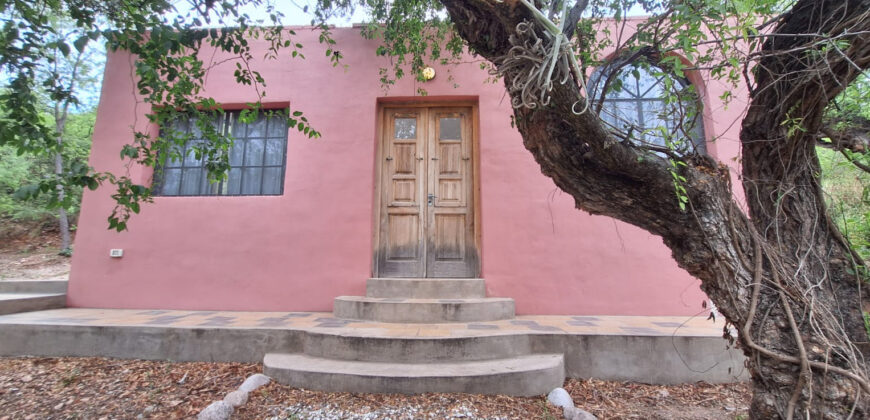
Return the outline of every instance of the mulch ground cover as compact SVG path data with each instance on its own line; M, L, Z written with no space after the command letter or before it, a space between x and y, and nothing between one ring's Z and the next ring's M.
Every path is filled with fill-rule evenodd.
M213 401L218 400L239 386L247 376L262 371L259 364L145 361L99 358L0 358L0 420L25 419L164 419L191 418ZM344 419L348 418L387 419L487 418L492 419L561 419L561 410L548 404L545 397L522 398L460 394L427 394L410 396L378 394L329 393L292 388L273 383L252 392L247 404L237 410L233 419ZM570 380L564 385L578 406L604 419L737 419L745 417L750 395L748 383L714 385L702 383L674 386L647 385L634 383L591 380Z

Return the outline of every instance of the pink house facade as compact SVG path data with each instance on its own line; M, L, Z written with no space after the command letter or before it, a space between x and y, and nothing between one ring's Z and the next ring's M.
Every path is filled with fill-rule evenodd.
M272 128L261 139L268 151L250 172L259 174L257 195L160 195L131 220L125 233L105 229L113 204L108 187L85 192L69 282L68 305L72 307L150 309L277 311L332 311L335 296L365 294L366 280L373 277L484 277L487 296L514 298L518 315L696 315L704 311L700 282L678 267L658 237L613 219L585 214L542 173L511 123L512 108L502 83L486 83L489 76L476 62L446 66L432 65L437 75L427 83L403 78L385 92L379 84L379 69L390 64L374 54L377 42L363 39L355 28L333 30L348 69L333 67L321 52L309 51L305 60L283 58L256 64L267 81L267 107L301 109L323 137L310 140L292 128L286 132ZM131 57L116 52L108 57L90 162L97 170L124 173L128 170L118 156L122 146L132 141L132 128L157 130L146 125L149 106L136 96ZM708 154L731 166L738 151L738 119L744 105L735 100L727 107L718 99L726 88L702 74L689 74L703 107L703 133ZM232 77L232 61L217 65L208 76L206 92L231 111L256 98L253 88L238 86ZM151 168L133 167L128 169L135 182L148 185L156 181ZM307 49L318 50L317 32L297 28L298 39ZM275 166L267 166L269 141L278 141ZM110 257L111 249L123 249L123 257Z

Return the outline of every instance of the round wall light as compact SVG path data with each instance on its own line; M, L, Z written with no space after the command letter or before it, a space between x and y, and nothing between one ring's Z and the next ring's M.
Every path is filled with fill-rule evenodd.
M424 80L430 80L434 79L435 75L435 70L431 67L427 67L422 70L422 75Z

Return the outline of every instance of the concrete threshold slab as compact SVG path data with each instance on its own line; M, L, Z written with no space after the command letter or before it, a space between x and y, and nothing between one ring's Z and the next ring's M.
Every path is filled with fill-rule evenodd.
M746 379L741 351L728 347L721 337L723 323L688 317L576 316L519 316L511 320L433 324L404 324L349 320L334 317L331 313L305 312L244 312L65 308L0 316L0 356L97 356L185 361L223 361L260 362L267 353L306 353L313 357L379 362L394 360L413 363L417 356L430 361L444 355L444 360L475 360L490 351L489 357L515 357L519 354L564 354L565 373L570 377L641 381L650 383L727 382Z

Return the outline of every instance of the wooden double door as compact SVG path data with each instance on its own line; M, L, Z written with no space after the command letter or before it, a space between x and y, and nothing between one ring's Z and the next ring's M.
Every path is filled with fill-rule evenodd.
M375 275L379 277L421 277L450 278L477 277L479 270L479 261L475 238L474 214L473 143L472 107L413 107L409 108L385 108L383 114L380 158L380 213Z

